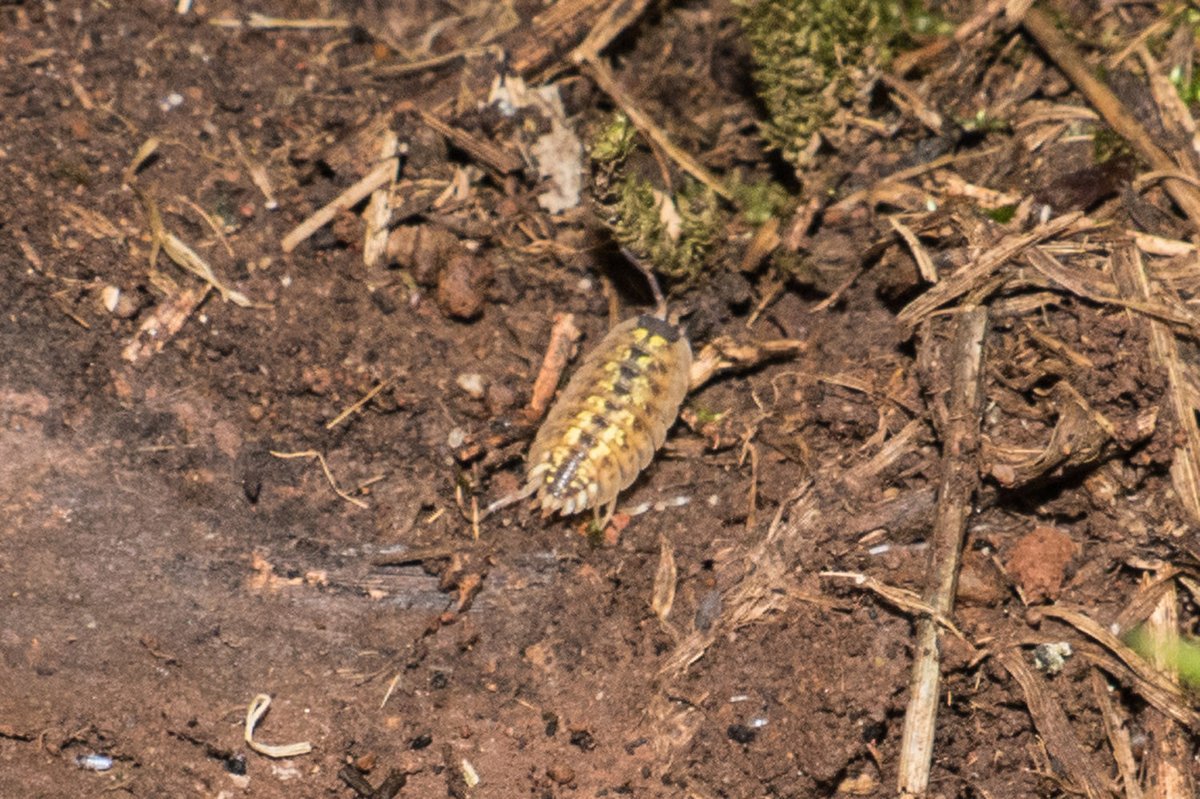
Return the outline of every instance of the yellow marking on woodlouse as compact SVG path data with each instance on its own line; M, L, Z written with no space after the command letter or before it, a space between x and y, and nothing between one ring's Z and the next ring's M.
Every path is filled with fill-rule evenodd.
M545 515L556 511L565 516L585 509L606 506L610 517L618 495L649 464L675 418L687 390L691 364L691 348L686 338L673 326L656 317L644 316L626 321L611 330L583 360L547 416L531 446L527 460L526 483L521 490L490 505L487 513L535 493Z
M564 515L609 504L609 514L619 492L648 464L676 416L686 390L691 358L690 347L684 337L660 319L642 316L614 328L580 366L549 415L530 450L528 492L538 491L538 500L545 512L558 511Z

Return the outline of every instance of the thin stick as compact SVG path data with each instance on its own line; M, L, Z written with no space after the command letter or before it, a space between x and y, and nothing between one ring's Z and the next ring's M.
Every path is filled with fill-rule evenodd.
M209 227L222 245L230 259L236 259L236 254L215 217L185 195L177 195L179 201L190 207Z
M1053 21L1040 10L1031 8L1024 15L1022 25L1056 65L1080 91L1111 128L1129 143L1157 171L1174 173L1187 166L1179 164L1165 151L1155 144L1151 135L1103 82L1094 76L1093 68L1086 63L1081 54L1056 27ZM1200 230L1200 191L1188 183L1173 179L1165 180L1164 188L1196 228Z
M870 186L856 191L846 196L831 207L830 211L846 211L852 206L867 200L882 187L889 184L902 183L914 177L951 165L965 161L993 155L1002 148L993 147L979 152L943 155L924 163L900 170L883 177Z
M622 32L641 16L649 4L649 0L633 0L629 2L618 1L610 4L601 14L584 40L576 49L574 56L577 63L596 57Z
M1106 733L1119 771L1126 799L1144 799L1138 779L1138 766L1133 754L1127 720L1110 697L1108 683L1098 669L1093 668L1090 677L1093 693L1102 716Z
M393 179L399 164L399 158L390 158L380 163L369 173L301 223L285 236L281 242L281 248L285 253L289 253L336 217L338 213L357 204L377 189Z
M548 407L574 347L580 336L580 332L574 323L574 315L560 313L555 316L548 346L539 372L535 380L527 413L532 420L540 419Z
M368 403L386 387L390 384L390 380L386 380L381 382L373 388L357 401L345 409L332 420L326 424L325 429L329 430L335 427L351 415L358 411Z
M245 27L260 30L276 29L299 30L343 29L351 26L350 20L335 18L291 18L273 17L257 12L250 12L244 21L240 19L212 18L208 23L216 27L233 28Z
M492 168L502 174L509 174L519 170L525 165L520 157L500 146L443 121L432 114L417 108L416 112L425 124L447 139L457 147L469 154L474 160Z
M834 571L822 571L818 576L823 578L846 579L851 580L854 585L871 591L888 603L907 613L931 617L961 640L969 644L968 640L948 616L939 612L931 605L924 601L914 592L886 584L862 573Z
M978 448L983 392L983 357L988 318L987 307L970 307L961 313L947 360L953 365L949 414L943 437L942 475L937 512L930 543L930 559L924 600L941 616L948 616L952 611L967 520L979 478L974 456ZM923 616L916 624L916 653L910 685L910 697L903 731L897 790L903 795L923 795L928 787L939 693L940 676L937 619Z
M1108 629L1079 611L1060 605L1053 605L1041 608L1042 616L1063 621L1099 644L1114 656L1116 661L1102 654L1083 652L1084 656L1116 676L1132 678L1138 693L1157 709L1193 730L1200 730L1200 714L1191 707L1191 702L1178 685L1156 669Z
M920 321L941 306L983 285L999 268L1031 246L1043 241L1051 239L1085 219L1081 212L1071 212L1051 220L1025 233L1005 236L992 248L981 254L970 263L944 278L911 302L898 313L898 320L912 325Z

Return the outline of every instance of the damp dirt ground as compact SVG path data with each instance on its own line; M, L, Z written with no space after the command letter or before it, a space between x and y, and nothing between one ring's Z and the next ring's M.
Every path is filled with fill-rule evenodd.
M1075 210L1102 222L1040 239L1060 260L1092 267L1118 248L1116 231L1141 225L1161 241L1186 239L1185 223L1158 189L1121 203L1135 167L1094 166L1088 114L1035 117L1085 103L1011 26L988 33L975 53L920 39L927 60L907 77L922 99L878 86L860 95L800 176L759 140L751 63L733 7L719 0L652 7L605 51L622 84L678 145L716 172L776 179L792 200L780 231L796 269L745 258L753 230L742 222L720 233L703 277L667 285L697 351L709 342L799 342L787 355L724 373L692 392L661 453L622 496L612 526L597 532L589 514L561 520L519 503L477 523L474 511L517 487L535 424L524 411L557 318L571 313L584 352L617 320L654 309L643 280L614 245L585 182L582 204L550 214L529 149L546 120L506 117L485 101L505 65L487 48L510 44L530 86L553 81L581 138L604 122L614 102L566 57L573 41L519 39L540 4L268 2L252 10L305 24L257 29L241 4L28 2L0 3L0 796L368 797L486 797L781 797L894 795L917 620L925 590L951 372L938 358L953 312L907 321L900 312L929 288L920 254L949 274L1003 239ZM1191 569L1194 532L1169 472L1180 438L1146 318L1106 302L1047 287L1024 262L1020 279L991 296L980 460L952 634L945 633L930 795L1000 799L1068 795L1078 788L998 653L1084 636L1037 609L1065 605L1109 625L1128 609L1149 575ZM1129 681L1079 655L1052 678L1034 671L1112 791L1119 780L1100 692L1123 707L1135 757L1149 759L1164 721ZM366 268L361 201L285 253L284 236L372 169L378 132L392 128L403 145L393 223L409 239ZM1106 422L1084 455L1042 467L1037 461L1074 395ZM235 303L155 249L149 207L247 303ZM896 171L949 155L943 175L844 206L836 202ZM261 693L273 699L254 741L311 744L310 753L273 759L246 745L246 708ZM1186 299L1193 284L1175 260L1154 274ZM676 169L668 153L641 145L652 174ZM982 12L967 2L940 8L949 25ZM1135 8L1112 22L1130 38L1147 19ZM918 108L939 110L950 133L933 133ZM982 107L1008 120L991 128L968 125ZM1031 145L1023 121L1062 128ZM919 249L884 220L901 213ZM423 112L447 121L465 140L424 123ZM911 593L897 601L852 576ZM473 146L499 147L517 166Z

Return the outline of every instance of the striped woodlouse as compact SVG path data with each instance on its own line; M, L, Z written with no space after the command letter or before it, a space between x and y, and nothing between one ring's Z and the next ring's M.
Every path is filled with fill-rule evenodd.
M535 494L545 516L556 511L565 516L592 508L602 529L612 517L619 493L631 484L652 459L675 420L689 387L692 356L689 340L679 328L659 316L641 315L615 326L583 360L541 426L528 453L526 483L518 492L492 503L487 513ZM601 523L600 508L606 509Z

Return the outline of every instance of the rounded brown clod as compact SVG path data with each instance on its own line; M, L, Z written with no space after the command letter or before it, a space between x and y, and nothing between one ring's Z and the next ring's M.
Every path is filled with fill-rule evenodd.
M484 300L483 289L491 274L490 264L483 258L465 253L459 253L448 259L438 276L437 285L437 302L442 311L450 317L465 320L473 319L482 312Z
M390 232L386 252L388 261L411 271L413 278L420 286L431 287L437 285L440 272L446 262L456 254L465 252L454 234L442 227L427 224L399 226Z

